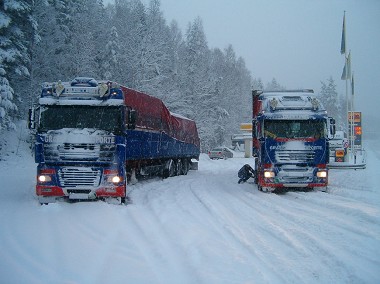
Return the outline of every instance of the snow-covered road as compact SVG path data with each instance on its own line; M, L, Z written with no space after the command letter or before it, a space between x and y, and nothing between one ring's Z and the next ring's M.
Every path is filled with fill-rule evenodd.
M244 164L253 160L240 158L214 161L202 154L198 171L191 171L188 175L163 180L156 178L130 186L133 203L126 206L113 205L101 202L61 203L40 206L34 195L34 183L35 165L31 156L24 150L19 155L0 162L0 188L2 195L0 202L0 283L380 283L380 190L376 184L380 160L380 151L371 146L368 150L367 170L331 170L329 192L291 192L280 194L270 194L259 192L253 183L237 184L237 171Z

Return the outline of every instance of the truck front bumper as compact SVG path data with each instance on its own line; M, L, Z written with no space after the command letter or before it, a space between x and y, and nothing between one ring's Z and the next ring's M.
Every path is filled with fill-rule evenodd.
M55 198L65 198L72 199L89 200L93 200L98 198L117 197L126 197L126 187L124 186L105 187L101 187L94 189L69 189L56 186L40 185L36 185L36 194L40 200L40 197L47 198L51 200ZM51 203L49 202L40 202L43 203Z

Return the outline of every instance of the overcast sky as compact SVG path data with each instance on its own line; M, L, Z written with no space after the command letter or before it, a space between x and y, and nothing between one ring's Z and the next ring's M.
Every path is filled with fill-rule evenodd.
M346 10L347 49L352 51L352 69L355 75L355 110L363 111L363 115L378 115L380 120L380 56L380 0L243 0L161 0L161 9L169 24L173 19L178 22L184 35L189 22L200 16L202 20L209 47L225 48L231 43L237 55L243 57L253 77L262 79L265 83L274 78L282 85L288 88L313 88L318 94L321 86L320 81L326 81L331 75L337 84L339 94L345 95L345 81L340 79L344 65L344 56L340 54L340 50L343 16ZM150 0L143 0L145 4Z

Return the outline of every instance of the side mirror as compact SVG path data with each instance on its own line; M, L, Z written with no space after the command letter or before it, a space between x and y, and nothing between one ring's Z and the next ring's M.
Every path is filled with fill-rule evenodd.
M132 109L130 111L129 109L128 116L128 121L127 128L130 129L135 129L136 125L137 117L137 111Z
M257 131L257 120L255 119L253 120L252 121L252 137L254 138L258 138Z
M328 138L331 139L334 137L336 132L335 119L331 117L329 117L328 120L328 129L329 133L328 134Z
M28 128L31 129L35 129L35 110L34 108L30 108L28 114Z

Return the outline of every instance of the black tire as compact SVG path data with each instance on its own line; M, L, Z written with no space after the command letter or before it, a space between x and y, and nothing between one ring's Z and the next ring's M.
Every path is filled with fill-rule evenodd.
M190 164L189 166L189 161L187 159L183 159L182 164L182 171L183 175L187 175L189 170Z
M121 197L121 203L122 205L126 204L127 195L126 194L126 190L127 189L125 189L124 196L125 197ZM127 183L125 181L125 188L128 188L127 187Z
M176 167L175 163L171 158L170 162L169 173L169 177L172 177L176 175Z
M166 161L163 172L163 178L165 179L169 177L173 177L174 176L176 171L175 162L171 159L167 161Z
M257 171L256 171L253 178L254 179L254 183L257 184L258 184L258 180Z
M182 160L180 159L178 159L176 163L176 175L178 175L178 176L182 175L183 171L183 169Z

